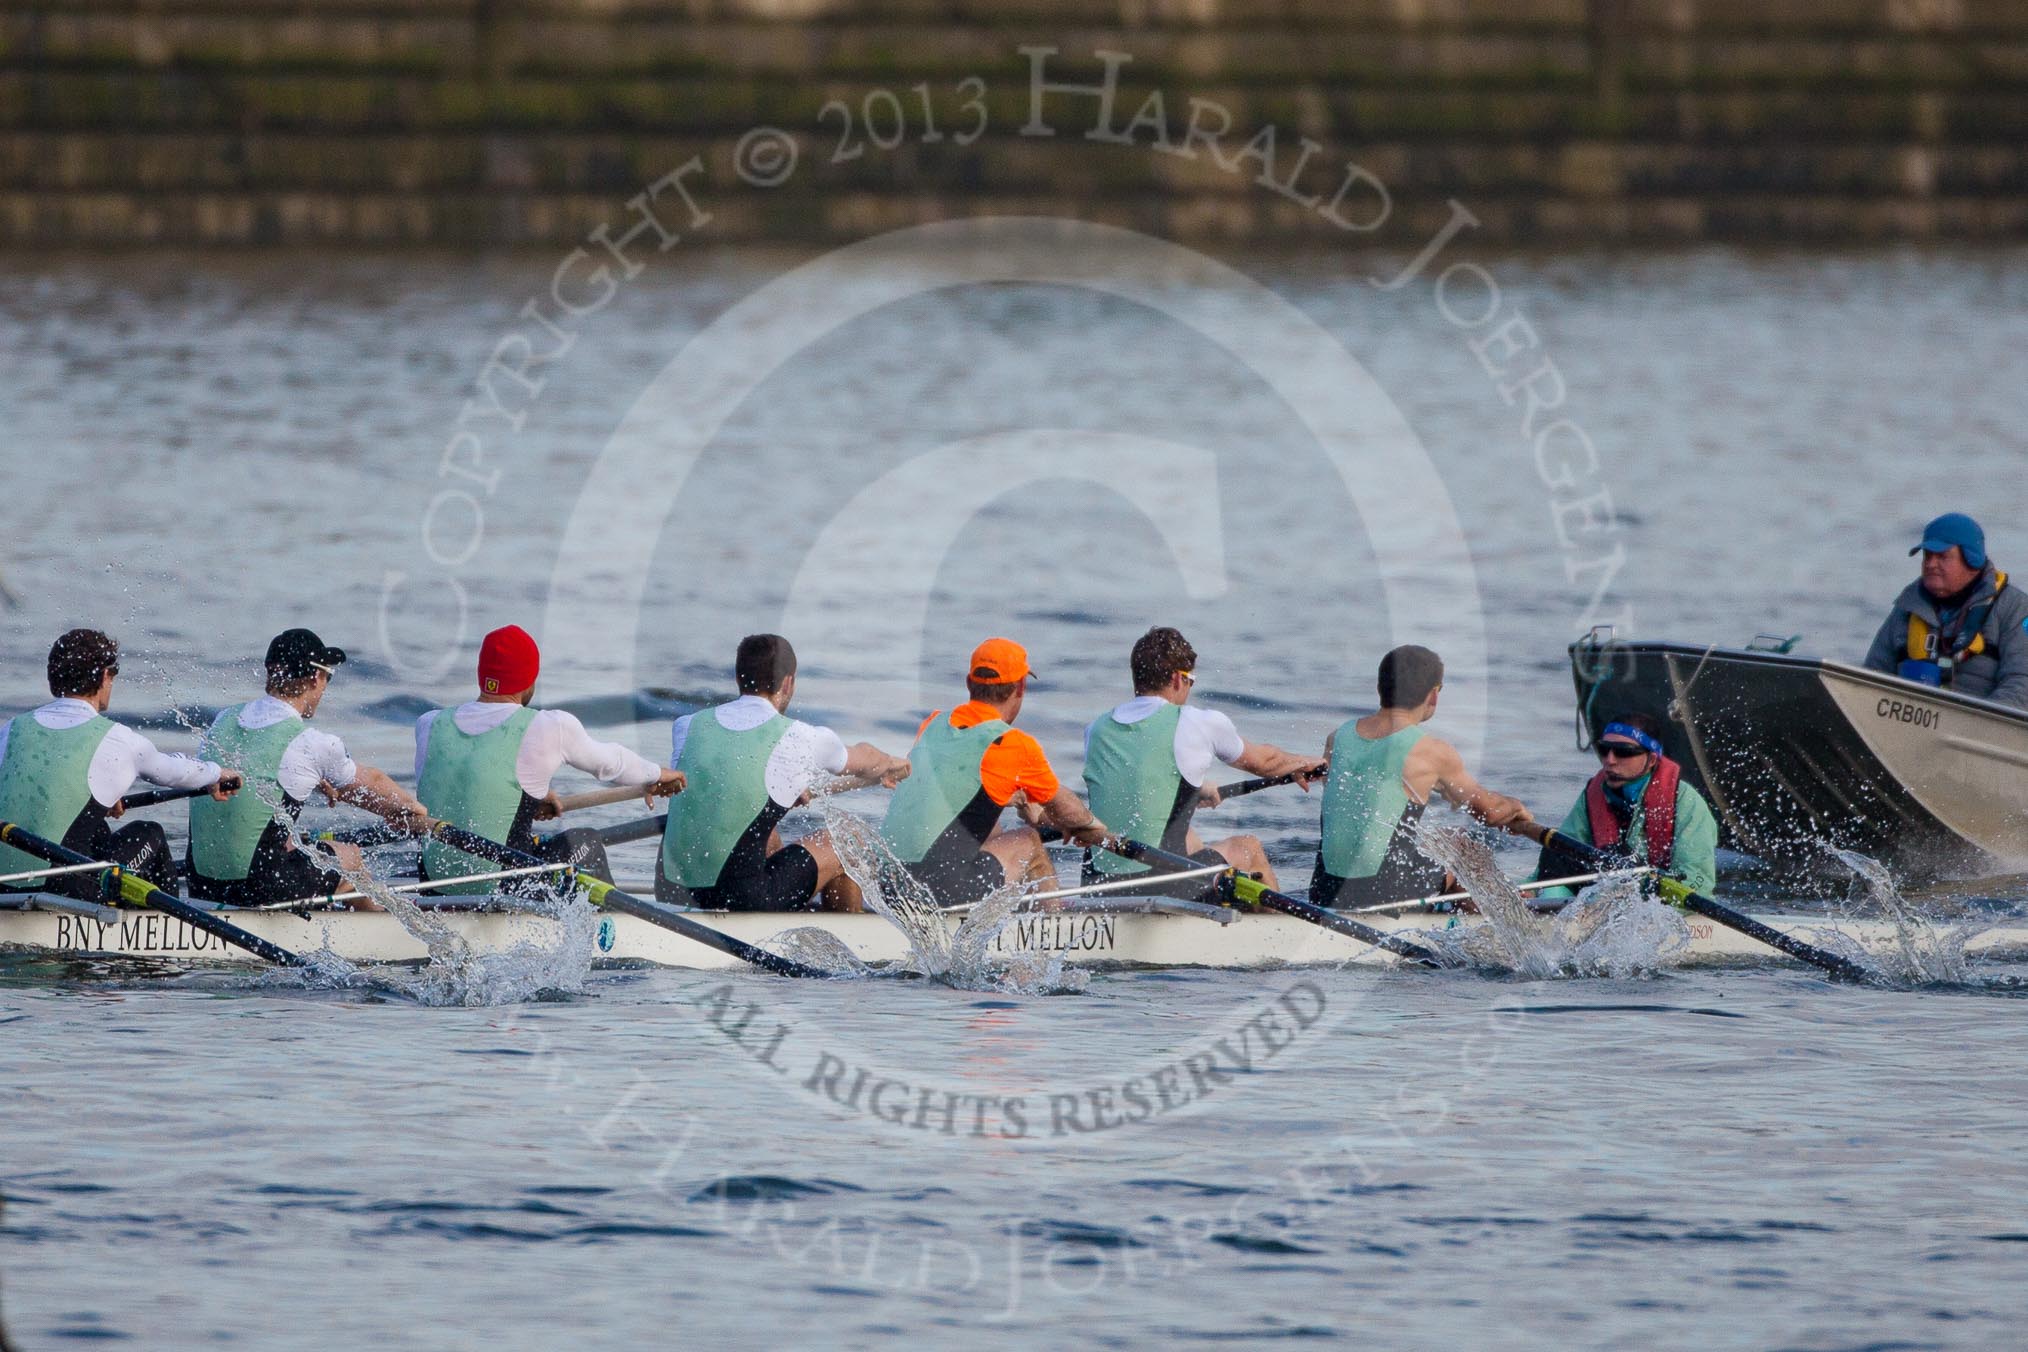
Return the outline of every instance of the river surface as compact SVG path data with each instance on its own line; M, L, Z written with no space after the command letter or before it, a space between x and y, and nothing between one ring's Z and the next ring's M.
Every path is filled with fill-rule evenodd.
M1371 700L1374 663L1396 641L1430 642L1453 662L1438 722L1493 785L1560 816L1592 767L1574 745L1566 644L1591 624L1703 643L1802 634L1801 651L1857 659L1909 570L1920 524L1955 507L1983 517L2002 567L2027 558L2028 256L2024 251L1508 256L1456 255L1395 286L1406 257L1226 257L1222 266L1114 241L993 239L990 247L822 260L779 252L677 252L602 296L581 268L553 298L554 258L316 255L15 258L0 265L0 407L6 410L0 711L38 703L48 641L73 623L109 628L126 647L115 712L200 710L251 697L265 640L302 623L352 652L319 717L365 760L408 774L414 712L464 696L479 633L519 621L548 644L542 700L577 702L600 732L666 757L669 708L724 695L739 635L780 628L803 653L798 712L901 751L924 712L952 704L970 644L1000 632L1027 643L1041 680L1020 717L1073 777L1084 723L1128 695L1126 649L1150 623L1179 624L1200 650L1196 694L1256 739L1308 750ZM1380 1346L1987 1347L2017 1341L2028 1243L2028 1004L1993 989L1851 990L1778 966L1538 983L1481 971L1099 974L1082 993L1035 995L889 979L814 984L665 972L562 972L548 995L472 972L479 1008L445 1008L260 976L81 971L13 957L0 966L0 1326L21 1349L121 1338L143 1347L637 1347L649 1342L1130 1344L1332 1337ZM1203 825L1259 833L1292 886L1308 880L1315 808L1293 790L1233 802ZM1225 1040L1252 1068L1194 1081L1189 1062ZM670 695L634 719L638 687Z

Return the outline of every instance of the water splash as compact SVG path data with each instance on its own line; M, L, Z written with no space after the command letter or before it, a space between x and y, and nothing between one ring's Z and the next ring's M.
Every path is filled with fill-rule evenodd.
M861 889L868 910L884 917L900 931L911 947L910 970L934 981L960 989L1035 995L1082 992L1089 984L1090 972L1066 966L1064 953L1000 946L1001 937L1023 908L1025 890L1017 884L997 889L976 905L954 927L928 888L903 866L868 823L824 796L815 799L829 838L848 874Z
M1575 900L1553 913L1534 909L1501 870L1490 848L1463 829L1426 822L1418 830L1417 845L1426 855L1449 868L1477 905L1486 923L1426 933L1443 959L1462 965L1506 969L1523 978L1538 980L1584 977L1627 979L1651 975L1690 944L1689 926L1678 913L1645 895L1638 874L1614 874L1583 890Z
M325 948L302 953L312 982L344 988L371 989L436 1007L480 1007L520 1003L556 993L575 994L585 991L597 954L598 914L576 886L527 886L503 903L528 920L516 927L524 932L509 945L476 946L447 921L445 915L380 880L367 865L352 869L334 861L332 865L351 888L393 917L412 936L424 944L429 955L420 969L391 965L362 967ZM297 849L313 848L298 822L279 814Z
M1988 925L1978 921L1952 926L1941 925L1905 898L1891 870L1866 855L1840 848L1834 854L1854 874L1846 908L1884 915L1893 926L1893 938L1885 948L1868 948L1856 939L1832 930L1812 936L1812 940L1842 956L1861 962L1887 981L1912 985L1970 984L1973 980L1967 946Z

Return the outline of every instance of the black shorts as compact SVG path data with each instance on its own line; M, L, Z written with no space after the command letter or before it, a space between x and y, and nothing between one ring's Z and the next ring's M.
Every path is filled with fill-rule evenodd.
M1217 902L1224 881L1219 875L1212 875L1164 883L1159 872L1116 875L1104 874L1092 869L1088 861L1081 874L1080 885L1087 886L1131 879L1143 884L1132 889L1123 889L1117 894L1172 898L1177 900ZM1201 866L1229 867L1229 861L1216 850L1208 847L1188 855L1193 864Z
M257 858L246 879L219 882L193 872L188 883L191 897L234 905L254 905L322 899L349 888L344 874L328 866L331 857L320 850L295 849L280 852L269 859Z
M800 844L791 844L767 857L763 871L728 877L722 873L716 886L688 889L690 904L702 909L737 911L808 912L822 908L815 896L820 870L812 854ZM662 877L658 872L658 893L664 889L660 886Z
M939 906L946 907L977 904L993 892L1008 885L1006 868L996 856L981 849L967 856L931 858L917 864L905 865L912 876L929 888Z
M1342 878L1328 872L1320 855L1314 866L1309 898L1312 904L1331 909L1355 910L1406 901L1421 900L1445 891L1447 875L1439 864L1402 875L1385 872L1371 877Z

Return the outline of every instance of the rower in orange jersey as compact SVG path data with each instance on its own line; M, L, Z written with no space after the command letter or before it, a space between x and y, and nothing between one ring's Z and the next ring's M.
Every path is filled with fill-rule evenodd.
M1056 873L1036 826L1048 822L1077 844L1094 845L1108 833L1075 794L1064 790L1036 738L1011 726L1021 710L1031 673L1025 649L1010 640L993 637L975 648L967 674L969 701L948 712L934 712L923 722L909 759L912 771L896 792L882 826L882 838L900 862L946 906L974 903L1012 882L1053 883ZM1001 828L1001 814L1010 805L1022 812L1024 825Z

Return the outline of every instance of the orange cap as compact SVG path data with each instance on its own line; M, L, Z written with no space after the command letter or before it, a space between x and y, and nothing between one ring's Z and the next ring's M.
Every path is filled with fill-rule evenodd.
M1032 675L1025 649L1011 640L1003 638L990 638L976 647L972 653L970 665L970 679L993 684L1011 684Z

